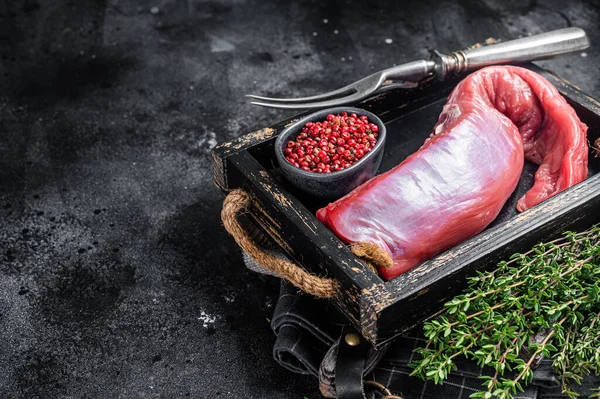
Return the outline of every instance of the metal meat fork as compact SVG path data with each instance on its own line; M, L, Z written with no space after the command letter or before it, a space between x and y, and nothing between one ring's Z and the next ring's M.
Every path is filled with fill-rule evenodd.
M586 49L591 44L584 30L578 28L566 28L548 32L541 34L482 47L453 52L447 55L434 51L431 60L422 60L411 62L383 70L368 76L344 87L324 94L300 98L272 98L253 95L246 95L254 100L251 104L267 107L285 109L312 109L332 107L357 102L371 96L391 89L416 87L423 78L433 75L439 80L443 80L449 74L497 64L531 61L551 58L556 56Z

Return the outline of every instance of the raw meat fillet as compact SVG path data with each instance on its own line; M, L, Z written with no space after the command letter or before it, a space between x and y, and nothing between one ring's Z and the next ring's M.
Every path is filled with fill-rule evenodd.
M518 201L517 210L523 211L585 179L587 175L587 155L586 127L552 84L538 74L519 67L502 66L485 68L470 75L457 85L451 94L430 137L419 150L393 169L372 179L345 196L317 212L317 217L347 244L374 243L392 258L386 267L378 265L379 275L389 280L482 231L498 214L518 183L525 159L540 165L535 175L534 186Z

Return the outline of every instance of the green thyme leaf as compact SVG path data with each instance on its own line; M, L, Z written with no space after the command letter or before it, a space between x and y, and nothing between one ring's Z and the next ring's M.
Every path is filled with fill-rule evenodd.
M538 244L525 253L511 255L508 260L499 262L497 268L490 272L479 272L467 279L468 287L464 292L444 304L445 311L443 315L424 324L423 332L427 342L425 346L415 349L415 357L410 366L414 369L411 374L438 384L443 382L456 367L455 361L461 357L491 369L492 375L482 376L482 389L469 397L477 399L512 399L533 381L533 365L541 356L552 360L552 367L562 384L562 392L572 399L579 395L571 386L580 384L588 375L600 375L600 227L594 226L582 232L568 232L553 241ZM600 387L589 397L600 398Z

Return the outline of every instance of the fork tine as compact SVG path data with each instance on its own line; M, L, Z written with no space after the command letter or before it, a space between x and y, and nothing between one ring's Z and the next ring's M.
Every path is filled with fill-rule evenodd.
M252 101L251 104L267 107L285 109L312 109L323 108L346 104L358 101L363 99L374 93L380 87L384 80L384 71L380 71L339 89L319 95L301 98L282 99L254 96L247 96L260 101Z
M318 95L311 96L298 98L275 98L253 95L247 95L245 96L255 100L264 101L275 103L300 103L320 101L324 101L336 98L350 94L355 93L357 90L350 86L346 86L339 89Z
M296 110L305 109L313 109L335 107L335 106L344 105L361 100L368 96L362 93L356 93L352 95L335 99L323 101L312 101L301 103L294 102L288 103L265 101L254 101L250 104L272 108Z

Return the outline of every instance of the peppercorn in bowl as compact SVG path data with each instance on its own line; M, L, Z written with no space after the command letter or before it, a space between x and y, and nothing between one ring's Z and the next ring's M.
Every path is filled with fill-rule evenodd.
M386 133L385 125L376 115L365 110L348 107L338 107L317 111L295 122L282 131L275 143L275 153L283 176L297 188L316 197L330 200L340 198L373 177L378 171L383 155Z

